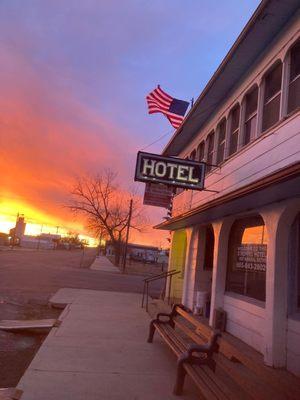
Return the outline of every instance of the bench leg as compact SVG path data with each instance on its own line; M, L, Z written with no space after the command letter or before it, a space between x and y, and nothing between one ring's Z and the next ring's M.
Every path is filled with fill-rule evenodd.
M186 360L186 357L181 357L178 359L177 366L177 373L175 386L173 391L174 395L176 395L178 396L182 394L184 384L186 373L186 372L183 365Z
M147 342L150 343L154 342L153 341L153 339L155 331L156 327L155 329L154 321L151 321L149 329L149 334Z

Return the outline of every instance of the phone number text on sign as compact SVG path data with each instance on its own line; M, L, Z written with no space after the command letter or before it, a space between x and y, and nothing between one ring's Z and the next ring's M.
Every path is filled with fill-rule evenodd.
M266 270L267 245L261 245L241 244L237 249L237 256L236 269L245 270L255 272L265 272Z

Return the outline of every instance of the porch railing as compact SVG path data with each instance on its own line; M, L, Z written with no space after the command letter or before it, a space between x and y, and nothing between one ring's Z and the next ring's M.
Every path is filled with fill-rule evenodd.
M143 293L142 300L142 309L144 306L145 301L146 303L146 311L148 311L149 293L149 285L150 283L161 279L165 279L164 286L163 290L162 291L163 295L162 296L165 300L167 282L168 278L170 278L169 283L167 300L169 305L170 299L171 288L172 282L172 277L177 274L182 272L174 269L169 271L168 271L149 277L144 279Z

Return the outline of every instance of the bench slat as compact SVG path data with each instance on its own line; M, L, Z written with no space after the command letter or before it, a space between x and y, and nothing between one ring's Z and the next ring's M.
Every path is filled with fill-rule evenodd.
M165 330L166 326L165 324L161 325L159 324L155 324L155 326L158 332L167 343L168 345L171 349L176 355L178 357L182 354L181 350L177 347L172 339L169 335L166 329Z

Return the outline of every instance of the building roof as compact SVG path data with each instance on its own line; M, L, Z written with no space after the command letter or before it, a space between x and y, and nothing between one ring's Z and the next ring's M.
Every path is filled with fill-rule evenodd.
M257 61L264 51L271 43L287 22L298 12L300 7L299 0L263 0L258 7L212 77L209 81L191 109L180 128L178 128L169 142L163 150L162 154L168 156L178 156L187 143L191 141L203 126L216 111L253 64Z

